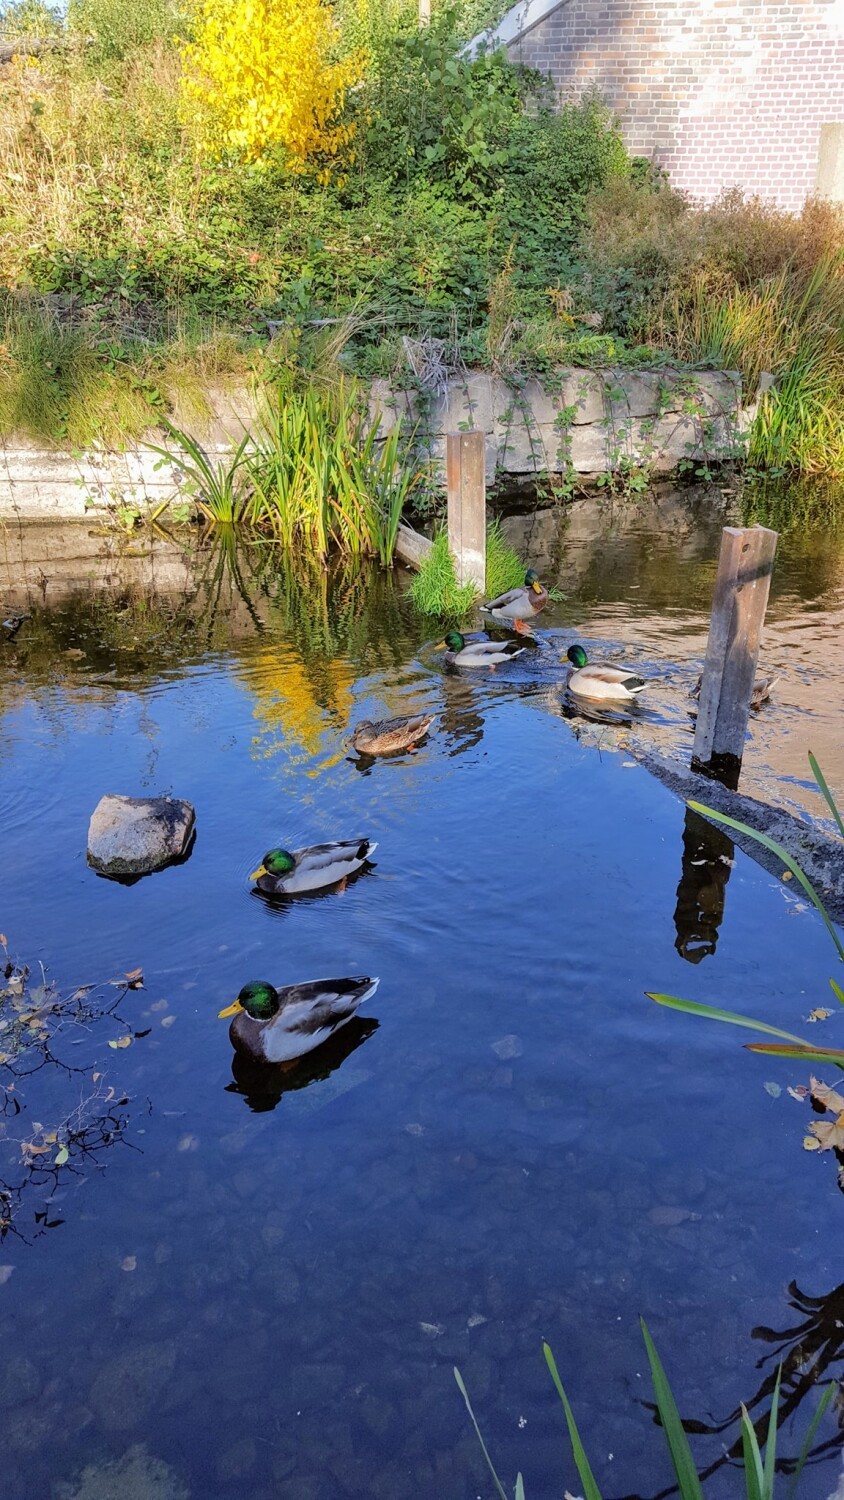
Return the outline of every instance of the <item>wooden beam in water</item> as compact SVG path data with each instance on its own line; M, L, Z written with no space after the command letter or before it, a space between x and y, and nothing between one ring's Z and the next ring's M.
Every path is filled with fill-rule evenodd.
M486 551L485 438L482 431L469 431L447 434L446 449L449 548L454 559L458 581L461 585L471 581L482 593L485 587Z
M747 528L725 527L723 531L695 734L692 767L717 778L734 789L738 785L757 664L760 639L766 611L778 533L760 526Z

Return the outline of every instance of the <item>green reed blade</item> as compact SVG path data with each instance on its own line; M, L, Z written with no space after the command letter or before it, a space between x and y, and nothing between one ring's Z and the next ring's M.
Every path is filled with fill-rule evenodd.
M603 1500L583 1446L572 1410L561 1382L553 1354L547 1342L543 1342L543 1352L556 1389L563 1405L575 1462L584 1491L584 1500Z
M696 1467L668 1380L644 1320L640 1319L648 1356L656 1402L669 1449L682 1500L703 1500L703 1494Z
M820 790L832 814L842 838L844 838L844 820L814 754L809 752L808 759L814 776Z
M746 1016L660 993L646 992L646 996L661 1006L681 1012L696 1015L782 1038L801 1047L810 1045L803 1039L780 1029Z
M485 1459L501 1500L508 1500L508 1497L494 1468L472 1408L466 1388L458 1369L454 1367L454 1374L456 1382L462 1394Z

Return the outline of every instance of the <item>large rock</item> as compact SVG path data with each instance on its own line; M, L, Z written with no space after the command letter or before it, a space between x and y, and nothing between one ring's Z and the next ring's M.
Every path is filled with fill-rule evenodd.
M129 877L147 874L162 868L185 854L194 829L195 813L190 802L172 798L133 798L120 795L105 795L94 811L89 826L87 856L89 865L103 875Z

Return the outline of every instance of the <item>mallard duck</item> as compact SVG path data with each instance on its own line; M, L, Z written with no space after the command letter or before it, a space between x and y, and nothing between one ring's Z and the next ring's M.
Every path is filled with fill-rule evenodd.
M355 1015L360 1005L374 993L380 981L376 977L346 977L317 980L278 988L264 981L252 981L244 986L233 1003L217 1013L219 1018L233 1017L229 1032L231 1043L237 1051L255 1060L270 1063L290 1062L313 1051L331 1037Z
M750 704L751 708L758 710L764 702L769 699L772 687L779 681L779 674L775 675L757 678L754 683L751 695ZM703 679L701 674L691 692L690 696L697 699L700 695Z
M467 641L457 630L451 630L437 649L446 649L445 661L450 665L473 667L495 668L499 663L519 654L526 649L515 640L511 639L505 641L475 640Z
M399 716L375 722L364 720L357 725L351 737L351 744L362 755L376 756L392 754L411 749L426 735L437 716L433 714L422 714L414 716Z
M608 665L588 664L586 653L582 645L576 644L569 648L566 654L574 669L568 676L567 685L570 691L577 696L608 701L632 701L647 685L646 680L623 668L618 668Z
M258 890L270 895L294 895L317 891L342 882L359 870L375 851L377 844L370 839L358 839L330 842L291 851L276 847L266 853L261 864L249 877L250 881L256 881Z
M530 568L525 575L524 586L509 591L482 605L481 609L503 623L512 623L519 633L528 633L524 622L542 611L548 603L548 592L539 581L536 571Z

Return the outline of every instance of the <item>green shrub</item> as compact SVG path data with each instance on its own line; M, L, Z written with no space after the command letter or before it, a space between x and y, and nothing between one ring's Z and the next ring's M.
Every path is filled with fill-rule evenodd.
M170 42L176 25L170 0L68 0L68 28L79 35L94 38L88 60L94 63L121 60L131 53L155 41Z

